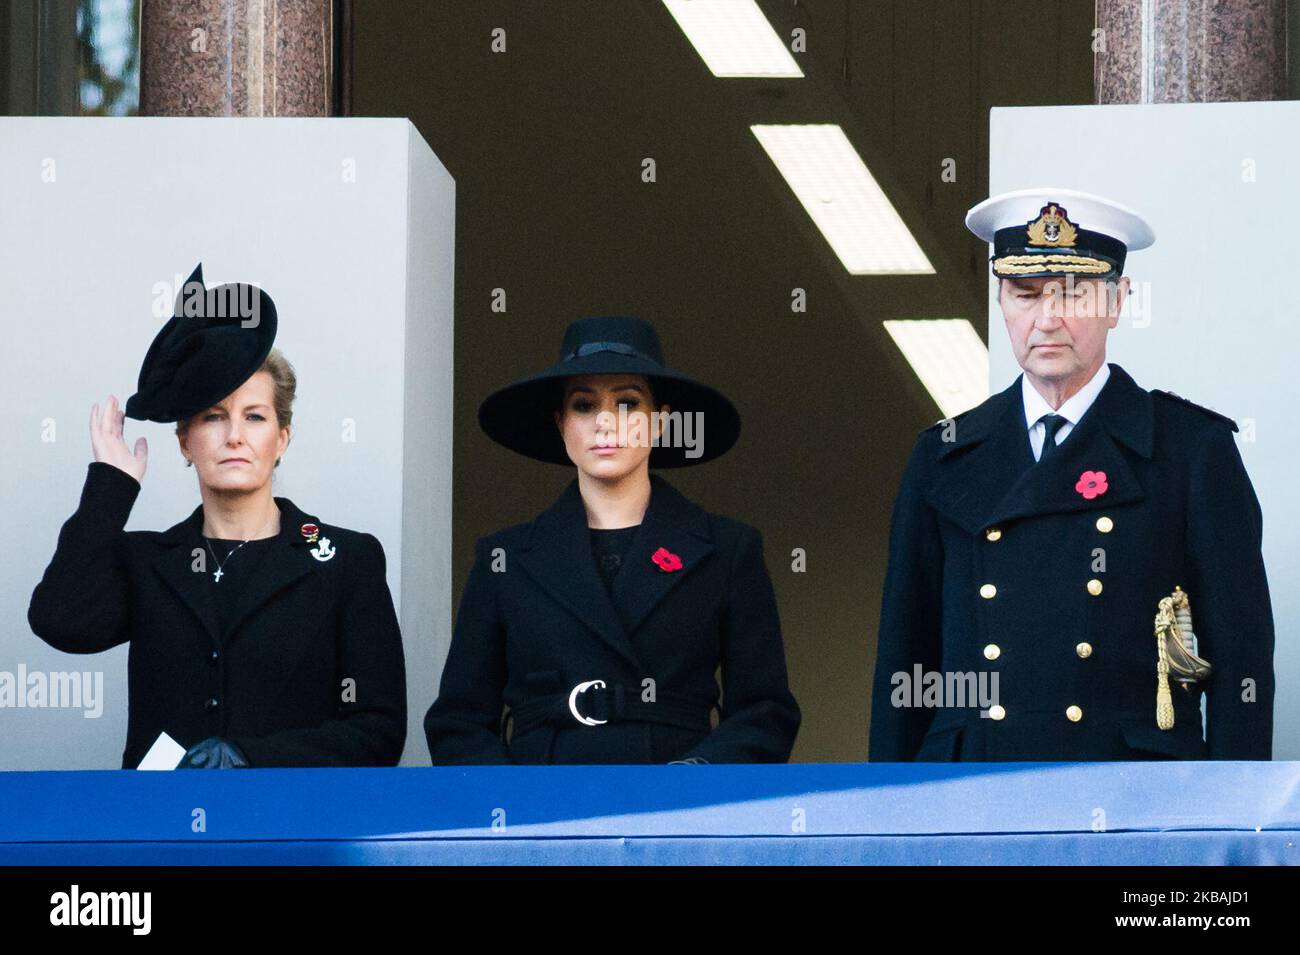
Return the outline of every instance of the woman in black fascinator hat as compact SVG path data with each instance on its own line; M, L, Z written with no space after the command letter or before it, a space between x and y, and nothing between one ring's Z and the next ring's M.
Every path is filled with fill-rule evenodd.
M60 531L56 552L32 596L28 618L34 632L54 648L88 654L129 642L128 732L121 765L134 769L164 733L186 749L181 768L396 764L405 739L405 675L401 638L387 582L383 549L374 536L328 525L272 492L272 475L288 448L297 375L274 346L277 312L268 293L244 282L205 288L200 265L177 293L173 315L157 334L142 363L136 392L121 411L114 396L92 407L90 426L93 454L78 508ZM185 520L162 532L124 530L146 470L149 447L142 436L129 448L123 437L125 417L175 424L180 452L197 474L201 503Z
M567 327L556 364L488 395L478 410L481 427L493 440L523 455L577 471L558 500L534 520L481 538L460 606L439 693L424 722L433 763L650 763L779 762L788 760L801 717L790 691L774 593L763 559L760 534L752 526L700 509L651 469L683 467L714 460L732 447L740 435L740 415L723 393L665 365L657 333L648 322L630 315L583 318Z

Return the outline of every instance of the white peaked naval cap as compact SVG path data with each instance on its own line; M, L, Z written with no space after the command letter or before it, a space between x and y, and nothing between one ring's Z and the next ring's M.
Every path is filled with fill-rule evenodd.
M1055 187L1038 187L997 194L981 202L967 212L966 225L977 237L994 244L994 253L990 258L993 274L1003 277L1038 277L1069 274L1112 279L1122 274L1127 252L1147 248L1155 242L1154 231L1141 215L1129 207L1095 194Z

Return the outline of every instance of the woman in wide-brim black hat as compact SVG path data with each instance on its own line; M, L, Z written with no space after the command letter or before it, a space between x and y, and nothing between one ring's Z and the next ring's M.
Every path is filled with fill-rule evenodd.
M272 491L272 476L289 446L296 377L293 368L273 346L277 325L276 309L268 293L243 282L205 288L200 265L177 294L174 312L145 355L137 390L121 411L114 396L90 411L93 455L78 508L60 532L56 551L32 597L28 619L35 633L56 649L87 654L129 642L127 738L121 765L135 768L164 734L186 749L181 768L396 764L405 740L405 673L401 638L387 582L383 549L373 536L322 523ZM149 454L145 437L128 447L123 437L126 417L175 424L179 450L197 475L201 502L189 517L164 532L124 531L141 487Z
M715 459L734 445L741 431L738 411L721 392L665 365L654 327L637 317L609 316L578 320L566 329L557 364L491 394L479 408L479 424L493 440L527 457L572 468L577 472L557 501L534 520L481 538L460 606L439 692L424 722L433 763L641 763L770 762L787 760L801 719L789 689L779 619L758 531L747 524L702 510L650 469L687 466Z

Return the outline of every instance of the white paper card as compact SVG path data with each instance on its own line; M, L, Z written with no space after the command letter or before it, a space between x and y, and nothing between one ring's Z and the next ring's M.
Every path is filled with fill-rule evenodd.
M186 752L186 748L178 743L164 731L151 747L138 766L137 770L174 770Z

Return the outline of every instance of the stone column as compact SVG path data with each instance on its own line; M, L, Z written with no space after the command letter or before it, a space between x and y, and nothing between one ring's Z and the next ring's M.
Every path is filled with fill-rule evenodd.
M1097 104L1278 100L1286 97L1286 0L1096 0L1096 27L1102 32L1094 39L1094 80Z
M336 64L334 6L333 0L141 0L141 46L140 115L162 116L328 116L333 112Z

